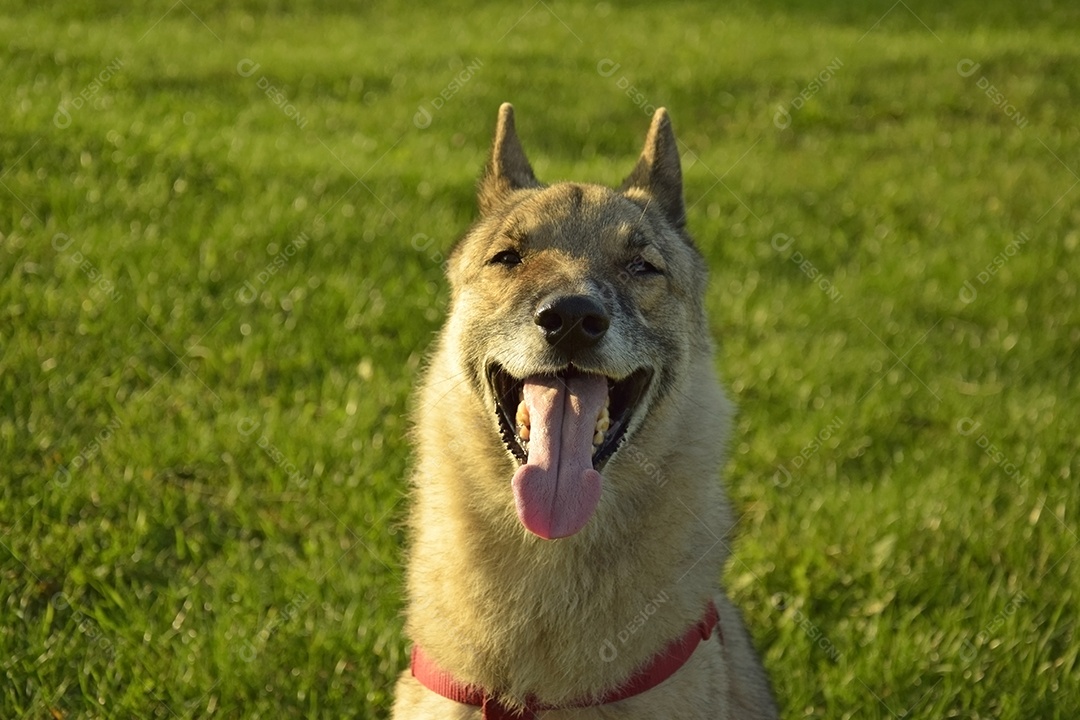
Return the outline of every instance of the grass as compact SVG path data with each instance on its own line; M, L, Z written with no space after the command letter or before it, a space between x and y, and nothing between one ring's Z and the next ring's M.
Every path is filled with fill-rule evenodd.
M387 717L395 676L407 662L400 601L409 391L446 304L441 257L474 215L473 188L500 101L515 102L519 129L541 177L618 182L635 161L652 106L669 106L683 146L690 224L714 272L708 300L723 374L741 409L726 480L740 513L740 544L724 580L745 611L788 717L1073 718L1080 709L1077 436L1080 244L1077 11L1044 3L820 3L548 4L420 10L409 5L156 3L144 10L105 0L47 9L22 1L0 14L3 111L0 132L0 717Z

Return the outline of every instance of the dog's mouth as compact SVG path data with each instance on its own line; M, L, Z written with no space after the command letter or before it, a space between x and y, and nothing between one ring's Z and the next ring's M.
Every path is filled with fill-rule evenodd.
M497 364L493 364L489 370L489 379L496 402L496 411L504 444L520 463L527 463L529 455L529 445L532 435L533 414L525 392L527 384L556 384L571 391L571 382L577 378L598 378L604 381L604 400L602 409L597 413L588 436L592 450L591 459L593 468L600 471L622 442L634 413L647 389L653 372L643 367L621 380L582 372L570 367L554 375L542 375L520 380L513 377ZM572 391L567 400L574 403ZM582 425L581 433L588 426Z
M653 371L642 367L621 380L582 371L571 366L557 373L536 375L518 380L496 363L488 369L488 377L495 399L495 410L504 444L520 464L514 476L513 484L519 517L527 529L544 538L564 537L580 530L591 516L599 499L601 477L599 472L620 446L651 381Z

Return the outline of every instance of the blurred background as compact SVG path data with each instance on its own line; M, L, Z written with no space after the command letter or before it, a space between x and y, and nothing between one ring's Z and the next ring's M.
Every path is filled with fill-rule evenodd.
M474 190L501 101L515 103L519 131L539 177L616 184L631 170L655 107L669 108L682 149L690 227L713 271L708 301L722 374L740 408L725 479L739 514L737 549L723 580L747 616L787 717L1073 718L1079 709L1077 500L1080 189L1080 8L1063 2L834 2L433 4L273 2L88 2L50 7L16 0L0 10L0 497L0 717L387 717L395 677L408 661L400 616L410 392L446 306L443 257L475 216Z

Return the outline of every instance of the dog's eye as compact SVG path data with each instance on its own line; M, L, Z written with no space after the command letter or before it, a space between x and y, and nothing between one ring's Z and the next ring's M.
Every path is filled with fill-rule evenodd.
M489 260L489 264L499 264L508 267L516 266L523 261L520 255L516 250L508 249L499 252Z
M663 275L662 271L640 255L636 255L627 265L627 270L630 274L635 276L658 275Z

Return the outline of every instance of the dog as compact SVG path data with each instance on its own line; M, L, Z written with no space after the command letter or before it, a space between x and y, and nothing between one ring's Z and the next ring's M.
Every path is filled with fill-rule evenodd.
M718 381L704 304L707 265L686 230L680 158L669 115L663 107L655 112L639 161L619 189L569 182L545 185L537 180L516 133L512 105L502 104L488 164L478 187L479 218L449 254L450 309L416 398L406 624L413 646L411 667L397 680L394 720L540 718L545 720L775 718L778 714L769 681L738 611L718 587L734 522L719 477L733 411Z

